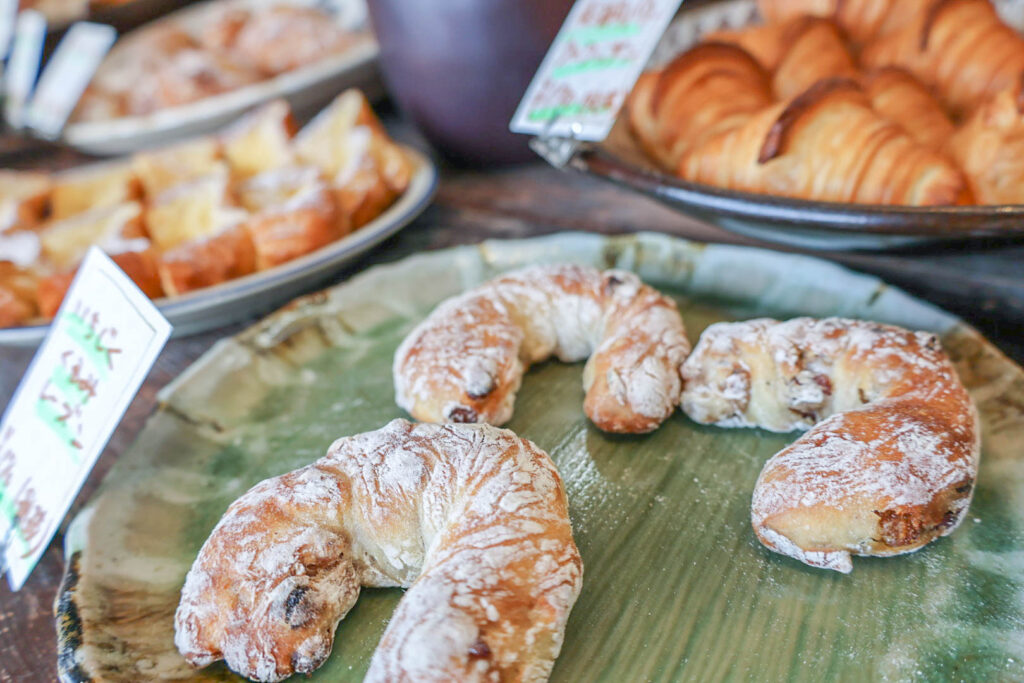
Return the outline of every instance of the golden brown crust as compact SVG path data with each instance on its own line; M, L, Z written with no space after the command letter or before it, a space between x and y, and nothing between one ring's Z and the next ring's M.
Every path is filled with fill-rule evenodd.
M312 252L336 240L339 236L338 225L334 216L334 211L324 212L313 206L280 212L268 212L246 222L245 227L251 237L255 250L255 266L257 270L263 270L289 261Z
M223 231L209 238L182 244L163 253L158 266L159 274L163 289L169 295L179 295L193 290L218 284L254 272L256 267L256 253L251 236L243 227L237 226Z
M819 17L801 16L783 26L785 53L773 75L772 86L776 99L787 100L797 96L823 79L857 78L859 73L841 31L833 21Z
M1024 114L1021 107L1024 88L1018 83L993 97L978 107L949 140L948 150L964 170L975 198L982 204L1024 204Z
M950 205L956 203L966 188L966 180L952 162L941 154L915 142L898 127L875 112L866 96L853 82L841 79L821 81L788 104L780 103L757 114L739 128L723 133L687 153L680 161L678 174L685 179L732 189L824 201L913 205Z
M859 103L863 101L862 91L854 80L839 77L818 81L792 99L781 112L767 133L758 156L758 163L763 164L787 152L792 139L799 131L798 126L803 118L815 114L816 108L836 102L838 98L847 97L852 101Z
M909 23L930 0L757 0L762 15L770 22L783 22L802 15L811 15L831 19L839 25L855 44L860 45L875 37L897 29Z
M753 57L738 46L720 43L703 43L679 56L653 77L646 77L627 103L629 119L633 125L633 130L645 148L657 151L658 157L668 168L673 168L677 159L689 148L716 133L734 128L771 102L771 96L768 75Z
M740 29L725 29L708 33L701 36L701 42L710 43L730 44L738 46L754 57L766 71L775 71L786 50L786 24L774 23L768 24L748 26Z
M165 293L158 272L157 263L160 257L155 249L147 248L136 251L127 251L110 255L110 257L149 298L159 298ZM39 279L35 294L40 315L46 318L51 318L56 314L77 272L77 268L44 276Z
M954 132L954 125L938 101L927 87L907 71L899 67L889 66L867 73L862 81L874 109L885 118L899 125L908 134L920 143L937 150L944 148Z
M13 326L22 324L38 314L38 309L35 296L38 276L31 270L19 267L10 262L0 260L0 328Z
M906 68L927 85L934 87L946 106L957 116L968 113L985 99L1015 84L1024 69L1024 39L1002 21L988 0L932 0L912 20L899 29L880 37L865 47L861 59L867 67L877 67L893 64Z

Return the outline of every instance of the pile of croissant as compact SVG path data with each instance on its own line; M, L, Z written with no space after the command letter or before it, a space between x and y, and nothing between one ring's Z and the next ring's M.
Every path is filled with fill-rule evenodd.
M1002 20L988 0L757 0L765 24L704 35L703 41L661 68L643 73L628 100L626 113L633 136L659 165L686 180L735 190L822 201L919 206L1024 203L1024 38Z

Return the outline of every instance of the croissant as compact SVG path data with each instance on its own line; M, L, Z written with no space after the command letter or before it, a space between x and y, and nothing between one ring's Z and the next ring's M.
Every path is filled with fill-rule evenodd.
M553 355L568 363L589 357L583 373L585 396L584 411L597 427L610 432L640 433L654 430L675 410L682 388L679 369L690 348L680 314L672 300L643 283L632 273L616 270L603 271L575 265L552 265L527 268L504 275L443 303L402 342L394 358L396 403L419 420L435 422L485 422L499 425L511 419L515 397L527 367Z
M917 142L933 149L943 149L954 132L954 124L927 87L907 71L897 67L885 67L866 75L862 81L873 108L885 118L897 124Z
M984 99L1014 84L1024 69L1024 39L1002 21L988 0L932 0L924 11L900 29L877 39L864 48L861 57L866 67L896 65L906 68L928 85L934 86L944 103L957 114L967 113Z
M709 32L701 36L701 41L707 43L720 43L734 45L744 50L757 60L760 65L767 71L771 72L776 69L786 50L785 37L785 29L787 24L771 23L744 27L736 29L725 29Z
M964 170L975 198L982 204L1024 204L1024 91L1024 84L1019 83L1011 88L1003 91L979 107L949 140L949 151Z
M935 336L874 323L836 318L820 320L800 318L784 322L765 319L712 325L703 334L683 370L686 386L681 407L697 422L728 427L756 426L779 432L811 428L800 439L768 460L759 476L752 499L751 518L756 535L766 547L812 566L850 572L851 554L885 556L915 551L937 537L948 535L959 524L970 502L979 459L980 435L976 409Z
M677 173L687 180L739 190L826 201L913 205L944 205L957 203L967 188L961 172L943 155L916 143L904 131L875 112L861 89L853 81L838 79L820 81L795 99L765 109L741 127L721 134L682 156Z
M309 466L260 483L232 504L206 541L187 576L175 618L175 644L192 666L204 666L223 658L231 669L258 681L278 681L293 673L310 673L330 655L335 627L357 601L361 586L408 586L371 660L366 681L545 681L561 648L566 622L580 589L583 565L572 537L564 488L554 464L542 450L511 432L486 425L434 425L395 420L381 429L336 441L324 457Z
M852 2L845 0L758 0L758 9L768 23L780 23L805 15L811 15L833 19L855 43L860 44L880 34L897 29L914 19L922 10L929 0L859 0Z
M831 20L810 16L803 16L787 24L782 31L786 47L784 55L780 60L772 78L773 91L777 99L787 100L797 96L822 79L836 77L855 79L860 75L839 28Z
M660 71L648 72L641 76L626 103L627 119L635 136L645 150L667 168L674 168L680 156L690 147L718 133L738 126L772 101L768 75L753 57L737 46L717 43L703 43L677 57Z

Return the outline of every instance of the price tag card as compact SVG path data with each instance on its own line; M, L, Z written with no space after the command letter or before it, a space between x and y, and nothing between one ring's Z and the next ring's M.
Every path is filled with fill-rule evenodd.
M18 0L0 0L0 59L6 58L10 48L18 12Z
M13 42L11 53L4 72L4 111L6 120L14 128L22 128L24 108L34 88L39 69L46 29L46 20L43 14L34 10L25 10L18 15L15 24Z
M619 110L682 0L577 0L551 46L509 125L512 132L602 141L611 129Z
M39 79L39 84L28 107L25 123L45 137L54 138L58 136L106 54L116 40L117 34L111 26L88 22L80 22L73 25L61 41Z
M47 546L96 461L170 335L171 327L151 302L103 252L93 246L83 263L47 335L14 395L0 424L0 538L6 539L4 557L11 589L19 590Z

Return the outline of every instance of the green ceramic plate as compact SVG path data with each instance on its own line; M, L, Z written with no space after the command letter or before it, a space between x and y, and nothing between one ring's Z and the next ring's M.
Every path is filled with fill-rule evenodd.
M222 665L193 673L174 649L172 619L183 578L204 539L229 504L256 482L310 463L337 437L377 428L401 413L393 403L391 357L401 338L441 300L510 267L561 260L628 268L677 297L693 340L712 321L760 316L844 315L939 332L978 404L985 424L982 464L973 505L960 530L914 554L892 559L857 559L851 576L812 569L762 548L749 527L749 499L763 461L795 437L758 431L697 426L679 412L651 436L613 437L596 431L582 415L581 365L544 364L529 371L509 427L547 449L560 469L568 490L573 526L585 564L584 587L570 620L554 681L779 680L1022 680L1024 668L1024 373L970 328L950 316L873 280L817 260L744 248L698 245L654 234L612 238L567 233L538 240L489 243L423 255L369 271L333 289L300 300L237 337L222 341L165 390L160 408L65 536L69 565L57 607L61 674L65 680L217 680L234 678ZM368 590L338 629L333 656L312 678L325 681L360 680L401 590Z

